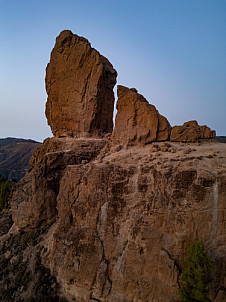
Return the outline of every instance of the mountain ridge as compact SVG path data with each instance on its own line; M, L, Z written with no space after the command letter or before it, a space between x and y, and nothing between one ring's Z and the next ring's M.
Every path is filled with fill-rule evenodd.
M30 139L15 138L9 137L7 138L0 138L0 174L5 177L6 177L10 180L14 179L18 181L25 175L26 171L30 168L29 161L31 156L34 151L40 144L40 143Z

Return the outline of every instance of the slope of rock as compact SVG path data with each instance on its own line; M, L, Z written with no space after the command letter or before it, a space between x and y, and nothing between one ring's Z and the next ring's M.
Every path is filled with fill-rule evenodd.
M0 140L0 174L5 177L12 179L20 180L24 176L26 172L31 166L29 165L29 161L33 152L41 143L31 140L12 138L5 138Z
M87 133L111 132L113 128L113 120L114 98L113 88L116 82L117 73L113 68L110 62L97 51L91 47L90 43L85 38L74 35L70 30L65 30L57 37L54 49L52 50L50 62L47 66L46 71L46 90L48 95L48 99L46 105L46 116L54 136L68 136L87 135Z
M113 133L112 139L115 144L129 145L133 145L149 143L153 141L163 141L168 140L170 135L171 127L169 123L166 118L160 115L154 106L148 103L146 99L133 88L132 89L119 85L117 91L118 95L117 108L117 113L115 123L115 127Z
M47 140L36 152L31 161L33 168L17 186L12 203L12 215L14 224L10 232L29 232L39 225L53 223L39 243L40 259L41 263L56 280L59 287L59 295L70 301L104 301L108 302L157 301L178 301L178 295L180 274L185 265L184 261L188 245L195 240L204 242L213 264L211 280L209 288L212 301L223 301L223 292L226 288L225 280L225 262L226 236L225 232L226 184L226 145L221 143L183 144L164 142L126 149L111 153L108 140L102 139L61 139L53 138Z

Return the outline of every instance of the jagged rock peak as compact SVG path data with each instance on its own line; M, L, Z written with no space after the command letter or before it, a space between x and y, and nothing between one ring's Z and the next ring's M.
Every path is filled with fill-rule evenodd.
M201 126L198 125L197 121L193 120L193 121L186 122L181 126L174 126L172 129L170 139L171 141L180 142L192 142L196 141L200 139L205 139L214 138L216 135L216 131L211 129L205 125Z
M149 143L153 141L163 141L168 140L170 135L171 127L167 119L161 115L153 105L149 104L147 100L140 94L139 94L135 88L130 89L124 86L118 85L117 94L118 94L117 109L118 111L116 116L115 127L112 139L114 144L132 145Z
M92 47L88 40L74 34L69 30L63 30L56 39L56 43L51 53L50 61L46 69L46 89L48 96L46 107L46 115L49 126L50 125L53 135L58 137L67 136L74 136L92 134L96 134L106 132L112 132L113 125L114 94L113 89L116 82L117 73L110 62L96 50Z

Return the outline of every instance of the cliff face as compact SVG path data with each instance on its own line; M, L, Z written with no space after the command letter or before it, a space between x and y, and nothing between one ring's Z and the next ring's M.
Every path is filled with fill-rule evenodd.
M91 139L53 138L45 141L33 155L31 162L33 168L18 185L12 204L12 214L14 225L11 231L27 232L38 227L43 223L53 223L39 244L41 262L56 279L59 286L59 296L63 296L69 301L126 301L179 301L178 292L181 269L183 269L188 245L195 240L204 241L209 255L213 263L212 273L209 289L213 301L223 301L223 290L225 290L225 255L226 244L225 221L226 181L226 145L219 143L186 144L170 143L154 143L141 147L133 147L129 149L111 148L108 139Z

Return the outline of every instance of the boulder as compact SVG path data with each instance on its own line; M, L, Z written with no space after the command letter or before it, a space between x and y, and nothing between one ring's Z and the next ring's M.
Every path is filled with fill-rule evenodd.
M198 125L197 121L193 121L186 122L182 125L184 126L175 126L173 127L171 132L170 139L171 141L180 142L192 142L196 141L200 139L205 139L214 138L216 135L216 131L212 130L208 127L206 125L202 126Z
M171 132L171 127L168 121L164 116L160 115L155 106L149 104L147 100L140 94L139 94L135 88L130 89L126 87L119 85L117 91L118 96L117 107L118 112L116 116L115 127L112 138L114 144L131 145L144 144L149 143L153 141L163 141L168 140Z
M90 134L108 132L112 132L113 126L114 95L113 88L116 82L117 73L110 62L96 50L92 48L88 40L82 37L77 36L68 30L63 30L56 39L56 43L51 53L50 61L46 69L46 89L48 96L46 107L46 115L49 126L50 125L53 135L57 137L85 135Z

